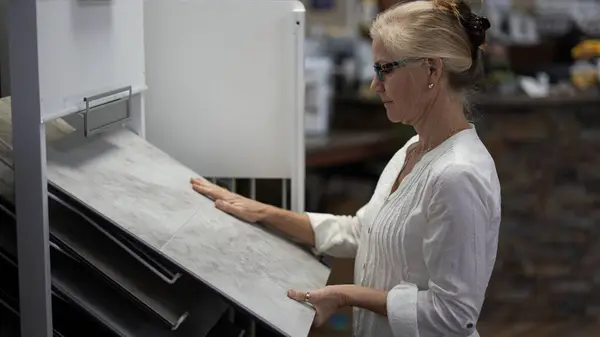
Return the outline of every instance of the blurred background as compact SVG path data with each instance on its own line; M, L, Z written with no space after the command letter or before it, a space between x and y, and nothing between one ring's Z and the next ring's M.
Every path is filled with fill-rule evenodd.
M600 329L600 108L599 84L600 66L600 13L600 0L484 0L471 2L474 10L490 19L492 27L488 33L485 62L488 76L470 97L474 113L473 119L479 134L495 159L502 186L503 214L498 258L480 324L482 337L511 336L598 336ZM391 0L304 0L308 11L307 86L307 208L312 211L352 214L368 200L384 165L413 133L411 128L389 123L377 96L367 90L373 75L368 26L377 13L398 2ZM329 325L320 332L324 336L350 336L349 310L333 318ZM352 261L334 260L331 284L352 282Z

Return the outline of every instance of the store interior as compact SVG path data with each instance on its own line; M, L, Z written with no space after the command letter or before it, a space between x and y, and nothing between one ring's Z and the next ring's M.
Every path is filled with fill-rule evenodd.
M474 10L492 22L485 44L485 80L468 95L472 123L495 161L502 188L502 219L497 259L477 328L482 337L592 337L600 330L600 44L600 0L487 0L471 2ZM49 160L48 204L51 227L50 244L52 268L52 293L55 336L236 336L265 337L275 336L352 337L352 310L345 308L334 315L324 326L310 329L309 309L290 307L288 316L298 315L297 327L269 308L252 308L255 298L233 286L213 287L210 280L239 276L215 265L225 276L208 273L208 283L194 278L194 271L171 262L165 255L137 242L142 233L116 231L109 222L110 216L126 218L126 213L113 213L106 218L79 204L85 193L76 194L71 180L59 180L69 174L58 159ZM390 123L378 95L369 89L374 75L368 26L377 14L400 1L388 0L302 0L306 9L304 33L304 113L302 182L298 186L293 175L289 179L202 174L222 186L277 206L302 205L305 211L352 215L370 199L380 174L388 161L415 132L410 126ZM0 337L19 337L16 225L12 169L10 115L11 80L8 33L8 0L0 1L0 115L0 166L0 216ZM283 258L307 265L309 277L300 272L287 275L304 279L302 284L353 284L354 260L327 257L306 261L307 248L290 243L282 244L273 233L260 249L290 249ZM128 151L150 152L139 161L151 166L150 157L167 166L168 161L127 135L115 135L114 141L128 142ZM46 125L47 141L55 141L72 132L58 120ZM92 306L73 300L86 298L83 285L90 285L95 293ZM277 274L277 256L273 256L264 272ZM108 160L89 163L89 169L101 170ZM82 222L96 224L83 230L73 225ZM101 282L100 274L123 282ZM242 235L252 236L263 230L255 227ZM197 315L203 316L202 324L191 325ZM279 255L281 251L265 251L264 256ZM66 122L81 123L78 118L64 118ZM195 194L175 187L175 193ZM281 311L289 308L273 300ZM72 274L83 265L87 271ZM216 257L211 263L226 263ZM140 286L139 280L154 280ZM293 198L297 191L303 202Z

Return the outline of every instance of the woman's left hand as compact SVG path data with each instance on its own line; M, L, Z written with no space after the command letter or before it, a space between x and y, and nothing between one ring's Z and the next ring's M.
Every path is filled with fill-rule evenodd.
M340 308L346 306L346 300L339 286L334 285L308 292L292 290L288 291L288 297L289 297L299 302L305 302L311 304L316 311L316 315L313 324L315 327L319 327L329 320L330 317Z

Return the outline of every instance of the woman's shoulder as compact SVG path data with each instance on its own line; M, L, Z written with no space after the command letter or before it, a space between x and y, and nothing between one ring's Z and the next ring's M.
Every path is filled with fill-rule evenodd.
M466 137L459 139L446 149L432 164L432 183L438 185L459 185L475 184L489 192L496 194L499 193L500 188L494 160L484 144L478 137Z

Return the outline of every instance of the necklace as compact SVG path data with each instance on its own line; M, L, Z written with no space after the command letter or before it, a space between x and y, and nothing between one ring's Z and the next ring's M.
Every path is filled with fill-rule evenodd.
M456 134L464 130L469 129L467 128L457 128L459 129L454 129L450 131L448 135L440 141L441 142L431 144L429 147L423 148L419 150L419 153L425 154L438 146ZM415 147L419 146L420 141L416 143L415 142Z
M406 153L403 165L399 173L397 181L401 180L399 178L401 177L405 170L408 164L412 158L412 154L413 154L416 148L416 146L414 146L409 148L407 153Z

